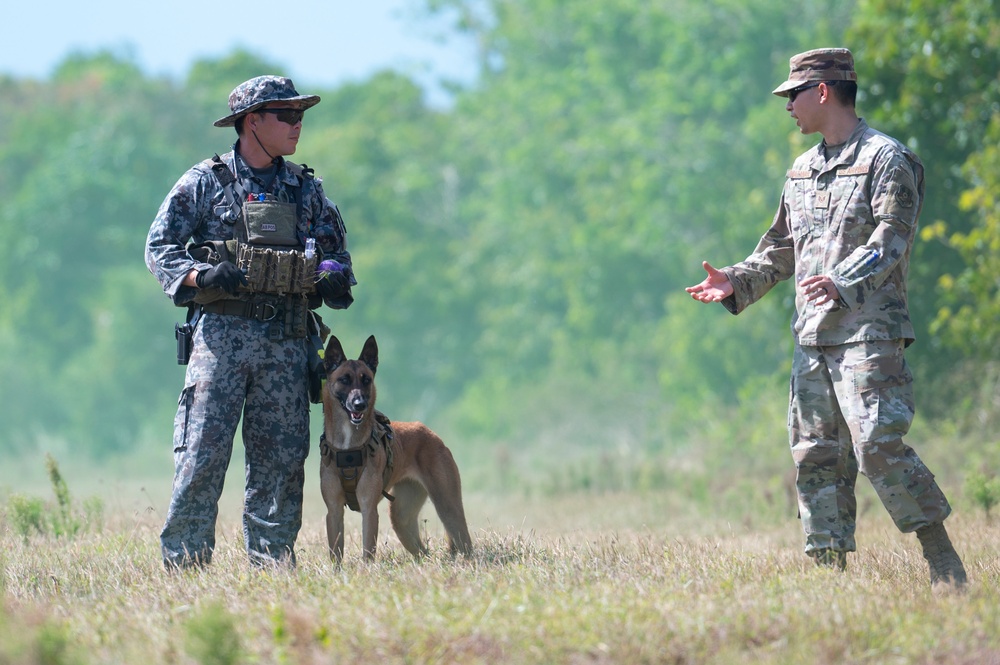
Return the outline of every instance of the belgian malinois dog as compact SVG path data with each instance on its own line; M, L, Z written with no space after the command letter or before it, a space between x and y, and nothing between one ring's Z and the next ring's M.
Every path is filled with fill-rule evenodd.
M460 552L469 556L472 552L472 543L464 513L459 470L450 451L436 434L420 422L391 422L375 409L376 391L374 379L378 363L378 348L374 336L368 337L358 360L348 360L338 339L332 335L324 353L325 384L323 390L324 431L322 444L321 491L327 507L326 527L331 556L338 564L342 561L344 546L344 509L346 504L362 514L363 559L371 560L375 554L379 523L378 504L384 495L391 499L389 512L392 525L403 546L418 560L428 552L419 535L418 514L429 496L446 531L452 556Z

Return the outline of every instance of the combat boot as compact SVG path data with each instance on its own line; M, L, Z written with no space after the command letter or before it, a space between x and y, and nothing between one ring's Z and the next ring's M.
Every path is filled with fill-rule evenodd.
M936 523L918 529L916 533L923 550L923 556L928 561L932 590L946 590L950 588L958 590L962 589L967 581L966 571L958 554L952 544L943 523Z
M847 556L847 552L824 548L811 553L817 566L824 568L836 569L842 572L846 570Z

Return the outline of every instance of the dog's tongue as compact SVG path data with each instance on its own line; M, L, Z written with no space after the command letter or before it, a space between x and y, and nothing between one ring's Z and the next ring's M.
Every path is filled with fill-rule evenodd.
M363 412L359 412L351 411L350 414L351 419L355 422L359 422L362 420L363 416Z

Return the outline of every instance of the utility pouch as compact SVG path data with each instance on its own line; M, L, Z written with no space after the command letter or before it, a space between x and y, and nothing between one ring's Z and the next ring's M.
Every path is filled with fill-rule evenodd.
M296 232L297 226L297 209L294 203L271 200L257 201L247 201L244 205L244 219L248 243L254 244L284 246L297 246L299 243Z
M216 265L224 261L232 261L236 246L235 241L214 240L196 244L192 243L187 246L187 253L196 261Z
M240 243L238 248L236 265L245 273L248 283L246 289L252 292L275 294L309 294L315 291L315 273L317 262L316 256L307 257L303 251L278 247L257 246Z
M187 246L187 252L197 262L217 265L224 261L234 262L237 252L237 242L233 240L216 240L196 244L192 243ZM197 290L193 300L198 304L207 304L221 299L231 297L224 290L218 287L211 287Z

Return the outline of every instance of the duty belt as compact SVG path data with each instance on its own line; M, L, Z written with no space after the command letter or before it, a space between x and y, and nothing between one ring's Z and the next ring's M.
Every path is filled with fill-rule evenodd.
M279 302L267 302L259 301L255 302L238 300L219 300L202 305L204 312L244 317L266 322L277 319L282 312Z
M250 297L246 299L222 299L201 305L203 312L243 317L269 324L269 337L275 340L285 338L301 338L307 336L308 298L303 295L289 295L282 297Z

